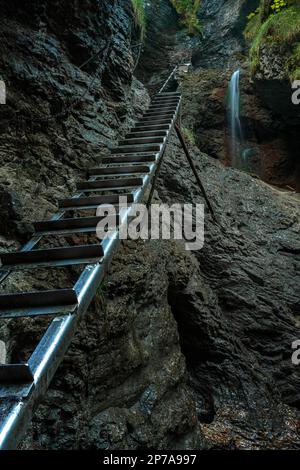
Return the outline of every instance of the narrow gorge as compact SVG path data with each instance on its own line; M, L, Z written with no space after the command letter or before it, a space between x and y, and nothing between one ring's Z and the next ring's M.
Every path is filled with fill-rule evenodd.
M300 450L300 365L295 364L292 345L300 338L300 131L300 5L300 1L236 0L169 1L93 0L10 0L0 0L1 23L0 78L6 86L6 101L0 107L0 255L19 250L32 238L34 222L49 219L57 210L57 201L75 194L78 182L86 177L88 169L101 163L142 117L175 66L190 64L176 76L182 99L178 122L217 219L206 210L203 249L188 251L184 240L122 240L105 278L80 322L73 340L41 401L36 406L19 449L48 450ZM205 202L174 130L167 144L153 194L153 204L200 204ZM48 317L2 319L0 311L0 364L25 364L50 323ZM0 283L0 294L70 288L78 277L78 265L13 272ZM61 246L87 243L88 234L67 234L57 242ZM51 233L47 240L52 248L58 244Z

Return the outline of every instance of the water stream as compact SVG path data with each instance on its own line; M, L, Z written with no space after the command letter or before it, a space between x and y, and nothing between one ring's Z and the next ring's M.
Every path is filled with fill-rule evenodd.
M241 163L241 150L243 138L240 117L240 70L238 70L233 73L229 85L229 97L228 108L230 132L230 151L231 165L235 167L239 167Z

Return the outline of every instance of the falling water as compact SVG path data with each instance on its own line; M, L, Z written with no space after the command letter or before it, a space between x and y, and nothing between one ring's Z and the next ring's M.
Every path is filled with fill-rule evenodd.
M240 117L240 70L238 70L233 73L229 86L229 97L228 110L229 114L230 134L230 151L231 163L233 167L238 167L240 163L240 146L242 142L242 131Z

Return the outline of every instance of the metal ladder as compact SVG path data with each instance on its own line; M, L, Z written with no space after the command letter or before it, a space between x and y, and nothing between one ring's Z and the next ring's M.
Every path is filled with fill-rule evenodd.
M39 221L34 224L35 235L19 252L0 254L0 282L4 281L11 272L46 267L63 267L73 265L85 266L73 288L0 295L0 319L56 315L33 352L27 364L0 364L0 449L15 449L24 435L31 420L34 407L45 393L74 336L79 319L86 312L106 273L111 260L120 243L119 230L122 224L127 222L132 204L141 202L143 196L156 172L165 150L169 137L178 117L181 101L181 93L165 91L176 74L177 66L152 101L147 111L120 143L118 147L111 150L111 156L103 158L99 167L89 169L89 179L78 183L75 196L58 200L58 212L49 221ZM113 229L109 236L97 244L37 249L39 242L46 236L50 235L58 239L66 235L80 233L95 234L100 217L67 217L69 211L85 211L110 204L118 206L119 196L125 197L128 206L127 210L118 221L119 227Z

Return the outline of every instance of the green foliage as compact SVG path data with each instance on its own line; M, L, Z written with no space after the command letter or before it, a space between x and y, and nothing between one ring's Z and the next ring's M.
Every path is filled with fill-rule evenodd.
M195 144L195 137L193 131L188 128L184 127L181 129L184 137L189 143L194 144Z
M270 15L278 13L287 8L296 4L300 4L300 0L261 0L261 5L255 11L250 13L247 17L250 22L253 18L259 15L260 22L263 23Z
M261 0L261 18L262 22L266 20L270 15L278 13L285 9L291 6L298 5L300 4L299 0Z
M274 0L270 7L273 12L274 13L278 13L284 9L288 7L288 5L287 1L283 0Z
M285 66L288 74L293 79L299 76L300 68L300 0L262 0L259 11L256 11L253 15L249 15L249 21L245 31L245 38L251 41L250 58L250 65L252 73L254 73L259 63L261 47L265 44L282 46L280 50L291 51L287 59Z
M199 10L201 5L201 0L170 0L177 12L180 16L183 24L187 29L189 34L194 35L201 33L201 27L200 22L197 16ZM145 35L146 25L145 4L145 0L131 0L134 12L134 16L136 25L140 28L141 35L141 39L143 39Z
M260 14L260 10L259 8L254 12L249 14L248 17L248 23L244 32L245 37L249 40L253 40L257 33L261 25Z
M252 20L255 17L260 13L260 8L258 7L255 11L250 13L247 17L248 21Z
M193 34L195 35L201 33L201 27L200 22L197 16L199 10L201 5L201 0L171 0L171 2L182 19L182 22L187 29L189 34Z
M143 39L145 35L146 26L145 7L144 0L131 0L134 12L134 17L136 25L140 28L141 39Z
M294 47L292 53L289 58L286 65L287 67L288 72L291 78L291 80L300 80L300 42L298 42Z

